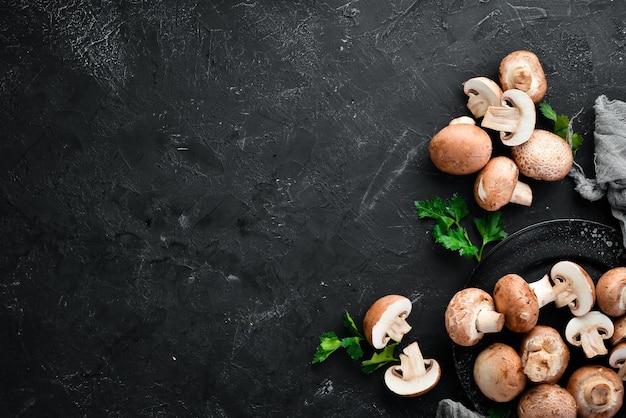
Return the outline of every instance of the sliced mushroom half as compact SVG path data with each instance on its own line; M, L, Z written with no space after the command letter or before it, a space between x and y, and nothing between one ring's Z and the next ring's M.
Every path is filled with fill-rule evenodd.
M477 118L483 117L489 106L498 106L501 102L502 90L496 82L486 77L474 77L463 83L463 88L464 92L468 97L467 107L473 115Z
M535 105L532 100L525 92L515 89L505 91L502 95L501 104L497 106L490 106L485 113L481 125L482 127L500 131L500 138L503 144L510 146L517 146L529 140L534 130L536 122L536 114Z
M406 319L412 310L412 304L409 298L399 295L387 295L377 300L368 310L365 315L363 322L363 326L366 339L375 349L381 349L385 347L390 340L400 342L405 334L411 330L411 326L407 323Z
M614 327L613 323L609 317L598 311L592 311L580 317L574 317L567 323L565 331L565 336L568 342L575 346L582 348L587 358L608 354L608 350L605 345L604 340L610 339L614 332Z
M411 397L420 395L430 390L439 382L441 375L440 367L437 361L433 359L424 359L417 342L413 342L404 349L402 354L399 355L400 359L400 365L394 365L387 369L385 373L384 380L387 387L393 392L401 396Z
M618 375L622 380L626 380L626 342L622 342L614 347L612 349L609 356L609 364L612 368L616 369Z

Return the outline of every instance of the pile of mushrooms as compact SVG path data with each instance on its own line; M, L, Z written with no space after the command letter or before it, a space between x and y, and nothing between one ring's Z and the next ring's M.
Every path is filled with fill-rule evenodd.
M427 392L436 386L442 374L437 360L424 358L416 340L403 349L403 353L399 354L400 364L389 367L384 374L384 381L388 389L398 395L409 397L418 396ZM373 303L364 316L363 327L366 340L376 349L383 349L390 341L401 342L403 338L412 328L406 320L412 309L412 304L409 298L399 295L392 294L382 297Z
M567 142L554 133L536 128L536 106L547 92L547 79L537 55L530 51L520 50L510 53L501 61L498 71L498 83L485 76L472 77L463 83L463 91L468 98L466 106L474 117L464 116L456 118L433 136L429 144L429 156L435 167L447 174L458 175L476 174L474 189L475 198L480 207L488 211L494 211L509 203L529 206L533 203L531 186L519 179L520 175L531 179L547 181L559 181L566 177L573 165L572 149ZM493 156L493 146L490 132L497 132L500 140L510 151L510 155Z
M508 402L517 398L517 417L614 417L622 406L626 376L626 267L615 267L603 273L595 284L585 269L575 262L564 260L555 263L542 278L534 282L528 282L522 277L513 273L501 277L495 284L492 295L480 288L466 288L459 291L452 297L446 310L445 326L451 339L457 344L465 347L476 345L486 333L498 333L504 328L520 336L519 347L514 347L502 342L492 342L476 356L473 367L473 376L477 387L487 398L496 402ZM547 325L538 324L540 308L549 304L568 310L571 316L564 328L559 330ZM596 358L596 363L606 357L606 364L570 365L571 350L580 350L587 359ZM570 366L570 376L566 375Z

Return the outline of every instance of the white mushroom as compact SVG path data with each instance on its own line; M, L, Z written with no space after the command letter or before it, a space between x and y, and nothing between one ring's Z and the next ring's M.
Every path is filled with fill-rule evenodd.
M587 358L591 358L600 355L608 354L608 350L604 344L604 340L609 339L613 335L614 329L613 323L609 317L598 311L592 311L580 317L573 317L566 326L565 332L565 336L568 342L575 346L582 348Z
M507 402L513 399L517 396L524 390L527 380L525 375L522 370L521 359L517 352L511 347L502 343L494 343L479 353L475 360L473 371L473 376L476 384L480 391L488 398L497 402Z
M579 264L569 261L559 261L552 267L549 275L546 274L543 278L530 284L539 302L540 308L551 302L555 302L555 307L561 307L568 306L573 315L577 316L581 316L590 311L595 302L595 287L592 280L587 272Z
M501 105L497 106L490 106L487 110L481 123L482 127L500 131L500 136L502 143L508 146L516 146L528 141L534 131L536 120L536 114L535 105L532 100L525 92L515 89L505 91L502 95Z
M534 383L556 383L563 375L568 365L570 357L569 349L559 333L555 328L543 325L536 325L531 331L524 335L521 345L520 352L523 370L530 381Z
M420 395L430 390L439 382L441 375L440 367L437 361L433 359L424 359L417 342L413 342L404 349L402 354L399 355L400 359L400 365L394 365L387 369L384 376L384 380L387 387L393 392L401 396L411 397Z
M467 288L457 292L450 301L445 312L445 326L449 336L455 343L464 346L470 346L474 345L487 333L498 332L502 330L504 323L504 315L495 311L494 303L490 294L483 290L478 288Z
M474 77L463 83L463 88L464 92L468 97L467 107L476 118L483 117L489 106L497 106L501 103L502 90L496 82L486 77Z
M400 342L403 336L411 330L411 326L407 323L406 319L412 310L412 304L409 298L399 295L388 295L379 299L369 308L364 317L363 326L366 339L375 349L381 349L385 347L390 340Z

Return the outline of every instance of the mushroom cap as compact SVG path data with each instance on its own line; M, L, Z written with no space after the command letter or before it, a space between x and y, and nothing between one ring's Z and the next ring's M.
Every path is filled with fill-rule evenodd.
M614 346L623 341L626 341L626 315L618 318L614 319L614 333L611 339L611 344Z
M493 343L479 353L475 360L473 371L474 380L480 391L488 398L497 402L507 402L512 400L524 390L527 380L525 375L522 370L522 366L520 357L516 351L511 347L503 343Z
M551 269L550 274L551 280L554 284L553 288L555 292L555 306L560 308L568 305L573 315L578 316L584 315L590 311L594 305L596 300L596 292L594 282L584 268L576 263L566 260L555 263ZM561 288L565 288L565 290L558 290Z
M601 311L610 316L617 317L626 314L626 301L624 297L626 294L626 267L615 267L607 271L601 275L596 284L596 292L597 304Z
M521 182L518 181L519 170L513 160L505 156L498 156L491 159L477 175L474 186L474 194L476 201L480 207L488 211L496 211L513 200L516 189ZM525 203L517 202L518 203L530 205L526 198ZM532 193L530 199L532 202Z
M529 284L520 276L516 274L507 274L499 279L496 283L493 292L493 297L496 310L504 314L505 318L505 327L514 332L528 332L536 326L539 316L539 307L537 299Z
M455 343L462 346L470 346L474 345L484 336L484 332L478 330L477 325L479 314L484 311L491 311L495 312L494 302L490 294L483 290L478 288L467 288L459 291L453 296L448 305L445 312L445 326L448 334ZM504 322L504 316L499 314L499 321L496 327L498 331L502 329Z
M364 317L363 323L364 333L368 342L377 349L384 348L391 338L388 334L390 329L398 317L404 319L409 315L412 309L412 303L407 297L399 295L392 294L380 298L369 308ZM400 337L397 342L401 341L401 336L410 330L411 326L405 326L400 333Z
M479 118L483 116L489 106L496 106L500 104L502 94L502 90L496 82L486 77L474 77L463 83L463 88L464 92L468 97L467 107L476 118Z
M626 363L626 342L622 342L614 346L611 351L609 356L608 363L611 367L619 369L623 367L624 363Z
M587 365L581 367L573 372L566 386L567 391L573 395L577 404L577 412L579 417L584 418L607 418L615 416L621 407L623 402L624 390L623 384L617 373L607 367L599 365Z
M568 347L557 330L549 326L543 325L538 325L522 337L520 352L523 371L531 382L536 383L555 383L562 377L568 366L570 357L570 352Z
M389 390L401 396L411 397L418 396L427 392L439 383L441 375L441 370L437 361L433 359L423 359L422 355L419 349L417 342L414 342L406 347L400 357L401 364L392 366L387 369L384 376L385 383Z
M576 402L573 396L565 389L555 384L541 384L530 388L525 392L518 401L517 410L517 414L518 418L576 418L577 410Z
M512 157L519 168L521 174L534 179L548 181L559 181L566 177L573 165L573 156L571 147L567 142L559 136L551 132L535 128L528 141L516 146L512 147L511 152Z
M487 132L474 124L457 122L448 125L435 134L429 144L429 153L431 160L436 167L445 173L455 175L463 175L475 173L485 166L491 157L492 151L492 141Z
M504 91L511 89L518 89L523 91L528 94L534 103L539 103L546 93L547 89L547 83L544 71L537 55L530 51L524 50L520 50L509 53L500 63L498 74L500 83Z

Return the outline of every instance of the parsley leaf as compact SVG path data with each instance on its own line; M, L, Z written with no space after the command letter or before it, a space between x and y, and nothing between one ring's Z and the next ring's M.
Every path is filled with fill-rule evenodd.
M554 122L553 132L568 142L574 155L582 143L584 138L580 134L573 132L572 122L579 115L577 114L571 119L564 115L558 115L548 103L542 102L539 106L541 113L548 119Z
M349 356L354 360L359 360L363 355L363 351L360 344L364 339L354 321L347 311L344 313L344 319L343 326L350 332L351 336L340 339L334 332L326 332L319 337L319 344L313 358L312 362L313 364L325 361L331 354L341 347L345 349Z
M394 356L394 351L398 343L391 343L386 346L382 351L378 353L374 353L370 359L365 360L361 363L362 371L366 374L370 374L381 367L391 362L397 362L400 360Z
M312 363L317 363L325 361L332 353L342 346L342 342L333 331L322 334L319 338L320 343L313 358Z
M342 339L341 344L342 347L345 348L349 356L354 360L359 360L364 354L362 349L360 345L361 337L346 337Z
M415 206L420 218L431 218L436 221L432 231L434 240L445 248L454 251L458 251L459 255L468 258L474 258L480 262L485 246L489 243L504 239L507 235L504 229L504 222L500 212L491 212L480 218L475 218L474 223L481 237L482 242L480 248L473 244L466 228L462 226L463 219L470 214L466 203L462 197L455 193L447 202L438 196L429 200L415 201Z
M344 325L352 335L359 337L363 337L362 336L357 327L354 321L347 311L346 311L344 315L344 321L343 323Z

